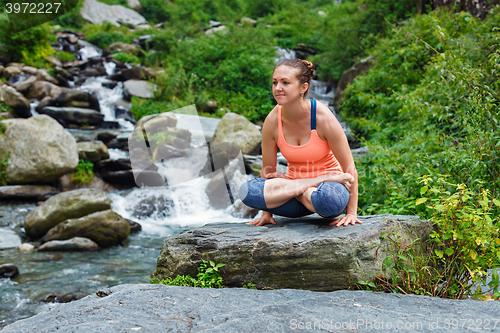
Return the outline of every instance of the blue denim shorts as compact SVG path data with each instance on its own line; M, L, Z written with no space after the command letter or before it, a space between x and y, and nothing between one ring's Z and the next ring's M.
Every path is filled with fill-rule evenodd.
M300 202L294 197L284 204L276 208L268 209L264 199L264 184L267 179L261 178L255 178L242 185L239 190L239 196L243 203L250 207L265 211L281 216L294 218L309 215L314 213L309 210ZM311 194L311 199L313 206L317 213L325 217L334 217L340 215L345 209L349 200L350 196L349 192L344 185L336 182L324 182L317 185L317 190Z

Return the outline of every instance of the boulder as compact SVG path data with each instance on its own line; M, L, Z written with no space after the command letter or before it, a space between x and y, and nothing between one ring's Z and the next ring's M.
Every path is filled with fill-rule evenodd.
M262 137L261 133L254 124L249 121L244 117L234 113L226 113L222 118L216 129L212 142L216 143L219 142L232 142L239 145L243 154L247 154L254 155L259 154Z
M130 225L128 221L111 210L104 210L106 211L97 212L80 218L70 219L60 223L48 231L41 241L43 243L54 240L63 240L70 239L74 237L84 237L90 239L103 248L118 245L127 238L130 232Z
M59 95L65 88L62 88L52 83L45 81L35 81L30 87L27 97L31 99L35 99L40 100L44 99L46 97L50 97Z
M143 9L139 0L127 0L127 5L136 11L140 12Z
M77 143L79 158L87 160L93 162L97 162L104 159L108 159L109 155L108 150L105 144L101 141L89 141L87 142L83 142Z
M34 76L30 76L25 80L16 82L13 86L18 92L22 93L26 93L37 80L38 79Z
M409 232L425 239L430 232L430 223L420 221L417 217L391 215L361 216L362 225L336 228L328 225L334 218L320 218L315 214L301 219L275 218L277 224L258 227L241 223L208 224L201 228L187 230L165 239L162 250L157 262L157 268L150 277L162 279L179 275L190 275L195 276L202 259L225 263L223 278L227 286L240 287L251 281L259 288L267 287L274 289L284 288L323 291L346 289L351 284L361 280L370 281L377 275L383 275L381 264L386 255L382 247L388 246L389 240L380 238L381 233L394 231L410 242L415 238Z
M30 66L23 66L21 69L23 73L27 74L36 75L36 74L38 70L37 68Z
M141 50L139 46L135 44L129 44L122 42L116 42L112 44L103 49L103 56L105 57L111 54L120 52L125 53L131 55L139 56L141 54Z
M0 265L0 278L14 278L19 275L19 270L15 265L11 264L2 264L4 265Z
M13 87L6 85L0 85L0 102L6 105L11 107L14 111L14 112L18 117L25 118L31 117L30 103L24 96Z
M9 186L0 186L0 199L17 200L39 200L48 196L54 195L60 192L52 186L46 185L13 185Z
M85 108L89 108L98 111L100 111L99 101L95 95L91 93L79 90L74 90L64 89L61 93L54 97L53 104L51 105L60 107L69 106L76 106L76 102L86 103L81 105L85 105Z
M56 79L49 74L46 70L42 69L38 69L36 75L37 79L43 81L41 80L49 82L55 85L58 85L59 83Z
M32 317L15 322L5 327L1 333L32 333L34 327L41 332L137 332L217 332L222 333L245 332L406 332L453 332L462 333L471 332L467 325L493 332L492 328L500 312L500 302L481 302L470 300L455 300L416 295L389 294L366 291L351 291L317 292L305 290L256 290L240 288L230 288L214 289L145 284L127 284L104 289L82 299L52 307ZM451 322L460 324L452 327Z
M153 98L157 87L156 84L147 81L141 80L129 80L124 82L124 87L123 89L124 97L130 100L131 97L148 98Z
M79 218L96 212L110 209L111 202L104 191L92 189L80 189L72 191L60 193L50 198L27 215L25 219L24 227L28 235L35 239L42 237L46 232L63 221L73 218Z
M83 18L94 24L102 24L105 20L117 26L123 24L135 26L146 23L146 19L142 16L133 10L120 5L110 5L94 0L85 0L80 13Z
M223 25L219 25L221 26L214 27L206 30L205 33L207 35L211 36L218 32L221 34L225 34L228 33L228 29Z
M246 17L242 17L244 18L241 18L240 22L243 24L247 24L251 26L255 26L257 23L257 21L253 19Z
M22 244L21 240L17 233L10 229L4 228L0 228L0 249L6 249L15 248Z
M8 127L3 136L0 137L0 160L3 160L10 151L10 155L7 161L6 172L6 178L7 184L23 184L35 182L50 182L69 172L74 171L78 164L78 155L76 142L72 135L53 119L45 115L38 115L25 120L18 120Z
M75 124L80 126L83 125L100 125L104 119L104 115L101 113L92 109L72 107L60 107L46 106L41 109L39 113L45 114L55 119L64 126Z
M153 134L158 132L162 130L167 127L175 128L177 123L177 119L176 115L170 112L166 112L164 113L154 114L143 117L136 123L135 128L144 129L149 135L149 133Z
M153 79L157 77L157 73L153 70L150 68L139 66L134 66L133 68L127 69L122 70L122 75L125 81L130 80L146 80Z
M22 74L22 72L20 68L16 66L9 66L5 68L4 67L3 74L2 72L3 76L4 77L8 80L12 77L16 75Z
M74 184L71 178L72 174L66 174L59 179L60 186L62 191L66 192L67 191L71 191L76 189L87 188L108 192L117 190L118 189L114 186L105 182L103 179L94 174L91 184Z
M81 252L86 251L95 251L99 249L99 246L93 241L87 238L81 237L75 237L70 239L61 241L57 240L50 241L43 244L38 248L38 251L77 251Z
M200 176L207 175L211 173L219 170L223 168L229 164L229 162L236 158L241 154L241 150L238 144L231 142L210 142L208 146L207 162L204 168L200 172Z
M217 209L223 209L234 203L238 198L238 191L241 184L245 182L246 178L238 180L236 176L236 171L239 170L239 174L241 177L245 177L245 168L242 159L234 159L227 165L211 174L212 178L205 188L205 193L207 194L211 206Z
M29 252L35 249L35 248L32 244L28 243L23 243L17 247L18 251L23 252Z
M333 100L334 109L338 110L341 103L344 97L344 92L346 88L349 84L352 84L355 78L369 70L372 66L375 60L375 56L370 56L364 59L363 59L357 63L352 67L346 70L343 74L338 83Z

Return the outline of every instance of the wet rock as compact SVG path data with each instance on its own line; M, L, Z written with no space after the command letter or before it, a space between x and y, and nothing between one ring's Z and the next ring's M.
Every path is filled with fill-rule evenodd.
M88 142L83 142L77 143L79 158L87 160L93 162L97 162L104 159L108 159L109 155L108 150L105 144L101 141L90 141Z
M42 300L43 302L56 303L67 303L81 299L87 296L87 295L79 293L73 294L72 293L68 294L61 295L55 294L50 294L45 296Z
M23 66L21 70L22 70L23 73L27 74L36 75L38 69L34 67L28 66Z
M87 68L80 73L82 75L86 77L94 77L103 76L107 74L105 68L102 66L97 66L99 67L95 67Z
M31 113L30 109L29 102L24 96L13 87L6 85L0 85L0 102L6 105L11 107L14 111L17 117L26 118L31 117Z
M121 127L119 122L117 121L104 121L100 124L99 128L104 129L120 129Z
M59 86L67 88L70 88L70 85L67 79L61 75L57 73L56 78L59 83Z
M104 143L106 143L110 141L118 136L119 132L113 131L106 131L98 133L97 138L99 140L103 142Z
M70 72L65 69L59 66L57 66L54 68L54 72L58 75L62 76L63 77L67 80L69 81L73 81L74 77Z
M108 192L117 190L118 189L114 186L105 182L103 179L94 174L91 184L75 184L71 178L72 174L66 174L59 179L60 187L63 192L86 188L99 190L101 191Z
M3 77L4 77L8 80L12 77L16 75L22 74L22 73L21 69L17 66L9 66L5 68L4 69L2 73Z
M157 73L153 70L149 68L140 66L135 66L129 69L124 69L122 72L122 76L124 77L125 81L130 80L148 80L153 78L153 79L157 77Z
M10 229L4 228L0 228L0 249L7 249L16 248L20 245L22 244L21 240L17 233Z
M232 215L239 218L253 218L259 213L259 209L252 208L247 206L239 199L238 198L234 204L234 211Z
M48 56L47 58L46 56L46 61L47 61L52 64L52 65L61 67L62 65L61 61L58 58L54 56ZM76 37L76 41L74 42L75 44L78 39Z
M131 55L139 56L141 54L141 50L139 46L135 44L129 44L121 42L116 42L103 49L103 56L105 57L111 54L121 52L121 53L125 53Z
M79 189L73 191L60 193L50 198L45 202L27 215L25 220L24 227L28 235L35 239L42 237L46 232L63 221L73 218L78 218L96 212L110 209L111 202L104 191L92 189Z
M113 89L117 86L118 82L116 81L110 81L106 82L102 82L102 86L109 89Z
M46 106L41 109L39 113L45 114L55 119L64 126L67 126L73 124L81 126L82 125L99 125L103 122L104 116L103 114L99 112L92 109L79 108L73 107L60 107Z
M500 302L481 302L469 300L456 300L414 295L389 294L366 291L353 291L317 292L305 290L255 290L240 288L229 288L215 289L143 284L129 284L116 286L70 303L60 305L32 317L15 322L5 327L2 333L32 333L34 327L43 332L72 332L77 327L90 332L166 332L170 330L177 332L218 332L222 333L243 332L333 332L341 331L359 332L444 332L448 330L438 328L452 322L463 323L465 319L484 325L499 317ZM460 333L471 332L466 326L460 325L455 329L449 331Z
M232 142L239 145L243 154L255 155L259 154L262 137L261 133L254 124L249 121L244 117L234 113L226 113L222 118L216 129L212 142L216 143L219 142Z
M72 135L53 119L45 115L38 115L25 120L18 120L8 127L3 136L0 137L0 160L3 160L10 150L10 155L7 161L6 172L6 178L7 184L23 184L35 182L42 182L46 183L55 180L64 174L74 171L78 164L78 155L76 142Z
M59 95L55 96L53 106L63 107L66 106L72 106L74 102L82 102L87 103L87 107L96 111L100 111L99 103L97 98L94 94L83 91L77 90L63 90Z
M234 264L224 266L224 283L228 286L240 286L251 281L259 288L266 287L277 289L283 288L328 291L346 289L352 282L372 280L374 276L383 275L381 264L386 255L382 249L388 245L388 240L379 236L383 233L395 232L410 242L417 237L427 238L431 230L430 223L422 221L417 217L389 215L361 216L362 225L338 228L328 225L334 218L321 218L317 215L295 219L275 217L277 224L258 227L241 223L208 224L200 228L187 230L178 235L170 236L164 241L162 251L157 262L157 268L151 276L161 279L172 276L196 274L197 268L202 259Z
M136 123L135 117L133 113L129 110L125 108L120 106L116 106L115 109L115 117L117 118L124 119L134 124Z
M113 171L130 170L132 169L131 163L129 159L120 159L116 160L106 159L98 162L94 165L94 169L98 172L102 171L103 170Z
M37 79L49 82L55 85L59 85L59 82L46 71L47 70L42 69L38 69L36 75Z
M136 11L140 12L140 11L144 10L143 9L139 0L127 0L127 5Z
M14 278L19 275L19 269L13 264L2 264L4 265L0 265L0 278Z
M157 87L154 83L142 80L129 80L124 82L124 97L129 100L131 97L148 98L153 98Z
M32 244L28 243L24 243L20 245L16 248L21 252L29 252L35 249L35 248Z
M357 63L352 67L344 72L337 85L333 101L334 109L338 110L341 103L344 97L344 92L347 86L352 83L357 76L361 75L367 71L371 68L375 60L375 56L370 56L364 59L363 59Z
M200 172L200 176L207 175L211 173L221 169L228 165L230 161L234 160L236 158L241 154L241 150L238 144L231 142L210 142L207 157L207 162L204 168Z
M63 240L70 239L74 237L82 237L90 239L103 248L117 245L127 238L130 232L130 226L127 220L110 210L100 211L80 218L70 219L60 223L48 231L41 241L43 243L54 240Z
M0 198L10 200L39 200L40 198L57 194L59 191L52 186L46 185L13 185L9 186L0 186Z
M100 24L105 21L110 22L117 26L120 26L120 22L134 26L141 24L146 23L146 19L133 10L119 5L109 5L93 0L85 0L82 8L80 14L84 19L89 21L94 24Z
M96 251L100 248L95 242L87 238L81 237L75 237L70 239L61 241L57 240L49 241L41 245L38 249L38 251L68 251L66 252L75 251L83 252L86 251Z
M140 201L134 208L133 216L138 217L152 217L153 213L157 212L165 216L169 216L172 211L174 207L174 203L172 199L161 196L160 198L152 197Z
M142 230L142 226L138 223L134 221L129 220L127 219L130 225L130 233L136 233L141 231Z
M143 117L136 123L135 128L141 128L142 132L142 128L149 134L153 134L164 130L166 127L175 128L177 123L177 118L174 113L165 112L167 113L154 114Z
M18 92L22 93L26 93L37 80L38 79L34 76L30 76L25 80L16 82L13 86Z
M52 83L44 81L35 81L30 87L27 97L33 99L41 100L47 97L51 97L59 95L64 89Z
M236 185L234 177L237 170L239 170L240 175L245 175L245 170L243 160L235 159L222 169L219 169L211 175L212 177L205 189L205 193L207 194L211 206L217 209L223 209L234 203L238 198L238 194L239 186Z
M296 52L297 58L305 60L306 59L310 56L315 55L317 52L313 49L309 47L302 43L299 43L292 49Z

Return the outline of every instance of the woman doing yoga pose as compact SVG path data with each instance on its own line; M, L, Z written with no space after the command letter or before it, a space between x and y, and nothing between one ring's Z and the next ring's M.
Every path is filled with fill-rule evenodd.
M263 210L263 216L248 223L259 226L270 223L276 224L272 214L289 217L299 217L315 213L325 217L336 217L346 210L346 215L330 224L338 226L361 223L357 217L358 185L358 176L346 137L338 121L328 107L313 100L305 100L315 68L311 62L298 59L289 59L276 64L272 78L273 95L278 104L267 116L262 128L262 155L263 165L260 178L253 179L242 186L239 192L240 197L245 205ZM276 171L277 155L277 147L288 161L288 169L286 175Z

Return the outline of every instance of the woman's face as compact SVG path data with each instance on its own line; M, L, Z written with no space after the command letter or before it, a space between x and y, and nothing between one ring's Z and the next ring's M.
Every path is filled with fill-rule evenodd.
M297 100L301 98L301 92L305 91L304 87L306 84L301 85L297 77L296 73L294 69L285 65L282 65L275 68L272 79L273 95L275 99L279 105L284 105Z

